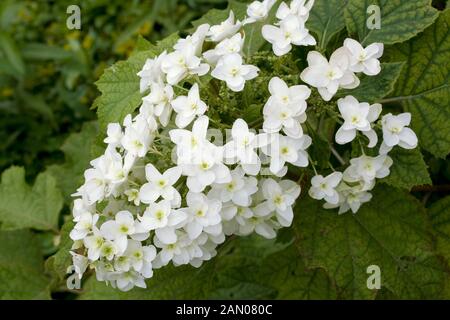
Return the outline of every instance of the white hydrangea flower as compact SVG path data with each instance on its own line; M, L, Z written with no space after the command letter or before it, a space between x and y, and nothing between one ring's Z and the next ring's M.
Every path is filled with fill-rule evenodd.
M288 53L292 49L292 45L303 46L316 45L316 40L309 34L309 30L305 27L304 23L300 21L297 17L290 15L281 21L278 27L271 25L264 25L262 29L262 35L268 42L272 44L274 55L281 56Z
M371 148L375 146L378 141L378 137L376 133L372 128L372 123L377 120L382 110L381 104L376 104L370 105L366 102L360 103L357 99L352 96L347 96L338 100L338 108L344 120L344 122L337 132L335 137L338 144L345 144L354 140L356 136L356 132L359 131L369 139L368 147Z
M355 40L350 38L346 38L344 42L344 48L348 49L349 61L349 69L353 72L357 73L362 72L367 75L372 76L379 74L381 70L381 66L378 59L383 55L384 47L383 43L374 43L370 45L365 48L363 48L361 44Z
M211 26L207 36L209 40L215 42L219 42L226 38L230 37L237 33L240 29L242 25L240 21L235 20L234 11L230 10L229 16L226 20L219 24Z
M250 175L256 175L260 171L261 163L257 153L256 154L255 149L267 146L271 141L271 137L267 134L262 133L257 135L254 133L249 131L248 125L243 119L237 119L233 124L231 132L233 139L225 145L225 157L232 163L236 163L238 160L241 165L244 172Z
M207 51L203 53L203 56L207 62L211 65L216 65L219 59L224 56L230 54L234 53L241 54L242 49L244 44L244 38L239 32L230 38L227 38L218 43L215 48Z
M308 53L307 60L309 65L300 75L301 79L306 83L317 88L320 94L325 101L329 101L336 93L339 88L352 89L358 87L360 82L353 72L348 69L349 63L349 59L346 51L343 47L335 51L331 56L329 61L317 51L312 51Z
M344 172L344 180L348 182L357 182L362 181L366 186L371 185L375 178L380 179L386 177L390 173L389 169L392 164L392 160L389 156L385 155L378 155L377 157L373 157L362 155L361 157L350 159L350 165Z
M148 182L142 185L139 192L139 197L142 202L148 204L155 202L160 197L171 202L172 206L175 207L179 206L181 203L181 197L179 192L172 186L177 182L181 175L182 171L180 167L173 167L168 169L162 174L150 163L145 166L145 170L146 178Z
M277 11L276 16L278 19L282 20L286 18L291 15L297 17L300 21L305 22L309 19L309 13L312 8L314 4L314 0L292 0L288 6L285 2L281 3Z
M104 142L114 147L120 146L121 140L123 136L123 133L122 128L119 123L109 123L107 127L107 138L104 139Z
M303 85L297 85L289 87L287 85L283 80L277 77L273 77L269 83L269 91L271 95L265 105L263 110L264 118L263 128L266 133L276 133L283 129L285 134L293 138L299 138L304 134L301 125L306 119L306 113L305 113L307 106L306 99L308 99L312 91L307 87Z
M245 85L245 81L253 79L258 75L259 70L256 66L250 65L244 65L242 58L238 53L233 53L224 56L220 58L216 66L211 73L213 77L226 82L227 86L233 91L238 92L243 90Z
M187 96L180 96L173 100L171 104L173 108L177 114L175 121L176 125L180 128L183 128L189 125L194 119L197 116L203 115L207 109L207 105L200 99L199 90L198 84L196 82L190 89Z
M223 203L231 201L238 206L249 206L251 203L251 196L258 191L257 183L257 179L253 177L245 177L245 172L239 167L231 171L231 181L227 183L223 184L216 184L212 186L212 188L208 194L208 197L218 198Z
M99 217L98 214L93 214L89 212L86 212L81 214L78 218L77 222L74 227L71 231L70 234L70 238L73 240L79 240L83 239L91 232L93 227L95 226L97 222Z
M273 5L275 4L276 0L265 0L261 1L253 1L247 8L247 18L243 21L243 25L253 23L257 21L261 21L266 19Z
M151 89L150 94L143 98L143 102L149 104L153 106L153 112L155 116L159 117L160 122L163 126L167 126L172 110L171 103L174 97L174 93L173 89L171 85L165 85L162 83L155 83L157 82L151 84Z
M100 228L100 233L105 239L113 241L117 248L120 253L122 253L127 249L128 236L132 236L135 232L135 221L133 215L128 211L124 210L117 213L114 220L109 220L102 224Z
M287 162L299 167L304 167L308 166L308 155L305 150L311 145L312 139L307 135L303 135L297 139L277 134L274 134L275 138L273 139L271 144L261 149L265 154L270 156L270 171L275 174L281 171Z
M383 116L382 120L383 142L380 148L380 153L386 153L390 151L394 146L398 145L403 148L408 149L412 149L416 148L418 141L417 137L413 130L408 127L411 121L411 113L403 113L395 116L390 113Z
M204 41L210 29L210 25L206 23L198 26L196 30L192 35L188 35L186 38L180 38L174 46L175 51L179 51L190 50L190 48L193 48L194 53L197 57L201 54Z
M362 184L358 184L355 186L351 186L345 183L341 183L338 187L339 196L339 200L338 204L324 203L323 207L327 209L339 208L338 214L342 214L348 212L350 209L354 214L360 209L361 205L370 201L373 195L369 193L367 188Z
M293 218L293 212L292 207L300 194L301 189L299 185L292 181L288 180L283 180L278 183L270 178L265 180L262 185L262 191L264 196L266 200L264 203L270 211L275 211L278 221L281 225L286 227L291 225Z
M165 51L158 56L152 59L147 59L141 71L136 74L140 77L140 92L142 93L149 89L152 83L160 83L164 81L164 74L161 68L162 61L166 58L167 52Z
M220 214L221 206L221 202L215 199L210 199L203 194L199 193L188 192L186 199L188 207L186 211L189 217L189 221L187 223L184 228L188 234L190 239L196 239L202 232L207 227L214 226L220 224L221 220Z
M189 75L197 75L201 76L206 74L209 70L209 65L201 62L201 59L195 55L196 48L192 45L187 45L183 47L183 50L179 50L169 53L164 59L161 64L162 71L166 74L167 82L171 85L175 85L183 79Z
M313 199L320 200L324 199L328 203L336 205L339 201L339 195L336 189L342 179L343 174L340 172L334 172L323 178L322 174L314 176L311 180L311 187L309 190L309 194Z
M110 278L113 282L111 282L113 286L115 286L122 291L126 292L130 290L134 287L146 288L146 284L143 276L140 274L134 271L128 271L130 272L117 273L113 273Z

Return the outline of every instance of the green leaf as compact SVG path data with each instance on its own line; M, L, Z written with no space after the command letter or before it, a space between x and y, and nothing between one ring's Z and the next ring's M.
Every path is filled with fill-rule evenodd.
M399 62L401 63L382 63L382 70L378 75L370 77L368 76L362 76L360 85L357 88L348 90L339 90L337 96L338 97L344 97L348 95L352 95L360 101L368 102L372 103L376 102L390 94L394 90L395 84L405 63Z
M11 229L32 228L40 230L57 230L58 216L63 204L63 198L60 191L56 185L56 180L48 173L41 173L37 177L33 187L30 187L25 181L25 172L23 168L19 167L12 167L3 172L0 187L0 219L2 229Z
M17 77L19 78L25 75L26 71L26 67L20 52L14 40L8 35L6 33L0 32L0 49L2 49L7 61L11 67L15 72Z
M386 44L391 44L403 42L415 36L433 23L438 15L438 11L431 6L431 0L350 0L344 14L347 27L350 34L357 34L359 41L364 45L368 45L375 42L380 42ZM367 21L370 17L367 12L367 8L371 5L378 5L381 12L381 25L380 29L369 29L367 26Z
M396 61L407 61L400 76L395 90L391 98L386 99L386 102L400 102L405 110L412 113L412 127L418 136L420 145L434 155L443 158L450 152L450 87L449 82L450 76L450 23L450 10L443 11L435 24L419 36L408 43L393 47L387 53Z
M63 164L57 164L49 166L46 170L50 173L57 179L57 183L62 191L67 202L71 202L71 196L75 191L83 182L83 174L88 166L91 159L91 148L96 138L98 130L97 122L86 122L83 126L80 132L71 134L65 141L61 148L65 155L65 160Z
M125 61L121 61L108 68L96 83L96 84L102 95L93 103L97 110L100 126L100 132L103 132L108 123L117 122L122 122L126 115L132 113L141 103L141 94L139 88L139 78L137 74L142 68L147 59L154 57L172 46L178 38L177 34L173 34L161 41L155 47L145 51L138 51L131 55L129 59Z
M390 175L382 180L384 182L395 187L403 188L409 190L414 186L428 184L432 184L432 182L422 155L419 149L408 150L401 148L395 148L389 155L393 160L393 164L390 170L391 171Z
M74 53L70 51L64 49L60 47L49 45L41 43L29 43L24 46L21 50L24 59L37 60L57 60L57 61L70 59L70 58L74 57Z
M50 279L44 275L43 261L38 242L30 231L26 230L20 230L16 231L0 231L0 299L50 299Z
M306 25L313 32L317 35L316 41L317 39L319 49L324 52L330 40L345 27L345 24L343 12L349 0L316 0L312 9Z
M293 244L282 244L253 235L253 236L228 240L220 249L218 255L198 269L188 266L177 267L169 266L154 271L154 277L147 282L148 289L134 289L127 293L108 287L91 277L83 287L82 299L246 299L267 299L271 298L290 299L328 299L336 297L335 288L323 270L307 270L297 250Z
M436 236L436 246L439 253L443 255L446 259L449 264L450 262L450 195L434 203L429 209L429 214Z
M336 211L323 209L321 203L307 197L296 206L296 215L295 230L301 237L298 242L309 267L323 267L336 282L340 295L345 298L364 299L376 297L377 290L368 289L367 282L369 276L366 272L369 266L376 265L381 269L381 286L402 299L426 299L439 298L442 287L448 277L432 250L432 243L428 232L424 209L416 199L409 195L393 188L379 186L373 192L373 198L369 204L365 204L356 214L347 213L339 216Z

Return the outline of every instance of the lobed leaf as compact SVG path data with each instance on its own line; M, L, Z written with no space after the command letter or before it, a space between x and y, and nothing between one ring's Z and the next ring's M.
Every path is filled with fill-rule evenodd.
M59 214L63 204L63 198L55 180L50 174L45 172L38 175L32 188L25 181L25 170L20 167L12 167L3 172L0 187L0 220L2 229L13 229L32 228L40 230L56 230L58 221Z

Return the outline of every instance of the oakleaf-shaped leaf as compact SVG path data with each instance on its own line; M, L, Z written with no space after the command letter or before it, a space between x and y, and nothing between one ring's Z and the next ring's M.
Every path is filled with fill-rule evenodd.
M57 188L56 181L49 173L41 173L37 177L32 188L25 181L25 172L23 168L17 167L12 167L3 172L0 187L0 221L2 229L13 229L32 228L40 230L56 230L59 214L63 204L63 198L59 189Z
M436 234L436 243L437 249L447 260L450 267L450 195L434 203L429 209L429 214L434 230Z
M61 189L67 201L69 202L73 199L69 196L74 193L76 189L83 183L83 174L88 166L91 159L91 148L96 138L98 129L96 122L89 122L84 124L80 132L71 134L65 141L61 148L65 155L65 160L63 164L57 164L49 166L47 169L57 180L57 184Z
M440 297L442 287L448 277L432 250L432 243L428 232L424 209L414 197L395 189L386 187L378 187L373 192L373 198L370 203L365 205L355 214L349 213L338 215L336 211L324 210L321 203L308 197L300 201L296 207L296 232L302 236L298 241L308 266L324 268L337 285L341 296L345 298L355 298L359 299L374 298L378 290L368 288L367 281L370 275L366 272L368 267L374 265L379 267L381 272L381 286L402 299L415 298L427 299Z
M317 45L321 51L325 50L330 40L339 32L344 29L345 25L343 12L345 7L347 6L348 0L315 0L314 5L310 13L306 26L316 35Z
M351 35L356 34L360 42L364 45L368 45L375 42L380 42L386 44L392 44L405 41L413 37L432 24L438 15L438 11L431 6L431 0L350 0L345 11L345 19L348 31ZM369 6L378 6L380 10L380 16L375 18L379 18L381 24L379 29L373 28L369 28L367 24L372 19L371 12L367 13Z
M39 243L30 231L26 230L19 230L15 231L0 231L0 299L50 299L50 279L45 276L43 265L42 253L39 247Z
M408 190L415 186L427 184L431 184L432 182L422 155L419 149L408 150L400 148L396 148L388 154L393 160L393 164L390 170L390 175L384 179L382 181L395 187L404 188Z
M450 151L450 62L450 10L446 9L440 16L436 23L419 36L408 43L393 47L387 52L396 61L407 61L397 83L396 88L391 98L386 99L386 102L400 102L405 110L412 113L412 127L418 136L420 146L437 156L444 158Z
M377 76L362 76L360 85L354 89L339 90L336 97L344 97L348 95L352 95L360 101L374 103L387 96L394 90L395 84L399 76L403 66L403 63L382 63L382 70Z

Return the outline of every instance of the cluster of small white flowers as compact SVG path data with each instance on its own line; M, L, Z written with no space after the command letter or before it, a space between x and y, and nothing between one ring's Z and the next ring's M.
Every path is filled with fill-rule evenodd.
M218 25L201 24L192 35L178 41L171 50L147 60L139 73L142 102L138 115L125 117L123 124L115 123L108 124L105 153L91 162L91 167L85 171L85 183L76 191L73 212L75 225L69 236L75 241L71 251L75 271L80 279L87 268L95 269L96 278L126 292L134 287L146 287L145 279L152 277L153 270L171 263L176 266L187 264L197 267L216 255L216 249L230 234L247 235L254 232L266 238L274 238L278 229L292 225L293 207L302 190L296 182L282 178L288 173L287 164L305 168L310 164L307 149L313 141L303 130L302 125L306 120L307 99L311 96L311 89L304 85L288 86L281 78L273 77L268 84L270 95L263 109L263 133L256 134L242 118L233 122L230 139L222 146L212 143L207 134L210 120L207 115L208 105L201 100L198 78L207 74L224 82L231 91L243 91L246 82L257 77L259 68L245 63L242 51L244 40L243 25L266 20L275 0L250 3L244 22L236 20L231 10L227 19ZM392 160L387 154L395 144L405 148L415 148L418 140L409 128L410 114L388 115L382 117L383 140L378 157L363 156L352 160L344 173L335 172L325 177L318 175L311 180L310 197L326 200L326 208L340 207L339 212L358 211L360 204L370 200L375 179L388 176ZM355 40L347 39L343 47L333 54L329 61L316 51L308 55L309 67L300 75L304 82L317 88L327 102L341 88L355 87L360 83L355 73L374 75L380 72L379 58L384 47L377 43L364 49ZM291 45L313 45L317 43L305 27L314 0L293 0L289 6L283 2L275 13L279 21L276 26L264 25L261 33L272 44L275 55L281 55L291 51ZM372 148L379 142L374 128L381 112L381 104L360 103L352 95L337 101L343 122L335 136L338 144L350 143L360 132L369 139L368 147ZM173 163L163 163L159 169L147 159L155 151L154 144L156 138L167 138L174 146ZM204 41L215 43L215 48L203 52ZM189 89L183 87L187 78L195 81ZM177 90L186 90L186 95L176 95Z
M241 29L243 24L235 19L232 10L228 19L218 25L201 24L193 34L178 41L171 52L165 51L158 56L147 60L139 74L141 92L144 96L137 116L128 115L122 125L118 123L108 124L106 141L107 147L104 154L91 162L91 167L85 173L85 183L76 191L73 212L75 225L69 236L74 240L72 255L76 273L81 278L87 268L94 269L97 279L125 291L137 286L146 287L144 279L152 277L154 269L164 266L171 262L175 265L190 264L197 267L216 255L216 247L225 241L225 237L232 234L245 235L255 232L266 238L274 238L277 229L292 224L294 203L300 192L300 187L292 181L280 179L285 162L306 166L308 162L305 150L309 144L299 125L303 118L309 92L308 88L290 88L288 102L274 95L267 104L268 117L276 117L271 110L281 103L286 110L297 102L302 102L302 107L289 115L292 121L284 118L278 129L272 125L266 132L275 133L282 129L293 137L281 141L281 153L273 147L275 139L268 133L254 134L243 119L237 119L234 123L230 140L225 146L217 146L207 139L209 120L205 113L209 107L201 100L199 84L195 82L185 95L176 96L174 88L187 77L195 78L207 74L210 70L213 77L226 82L227 87L234 91L242 91L246 81L255 78L259 71L257 67L245 64L241 53L244 39ZM163 128L174 122L177 128L167 131L176 152L173 166L167 162L165 171L160 171L146 160L155 139ZM274 1L250 4L246 24L265 19ZM262 179L255 177L268 166L275 176ZM204 41L217 42L215 48L202 53ZM263 148L266 155L263 164L257 152Z
M389 114L383 116L381 121L383 137L378 156L374 157L364 155L350 160L350 165L343 173L335 171L327 176L317 175L312 178L309 194L312 198L319 200L325 199L324 208L339 208L339 214L344 213L350 210L355 214L362 204L368 202L372 197L369 191L374 188L376 178L380 179L390 175L390 166L394 163L387 153L396 145L408 149L416 148L418 142L415 134L408 126L411 120L411 113L403 113L396 116ZM352 39L346 39L343 46L334 52L329 61L319 53L314 51L309 53L307 58L309 65L301 74L301 79L312 86L316 87L324 100L329 102L339 88L355 88L359 86L359 80L355 73L362 72L369 76L377 75L381 70L379 59L383 52L383 44L375 43L364 48L356 41ZM378 103L371 105L366 102L359 102L354 96L347 96L337 101L338 108L343 121L335 136L336 142L341 145L351 142L356 138L358 131L369 139L368 148L374 148L378 142L378 136L374 128L382 110L382 105Z

